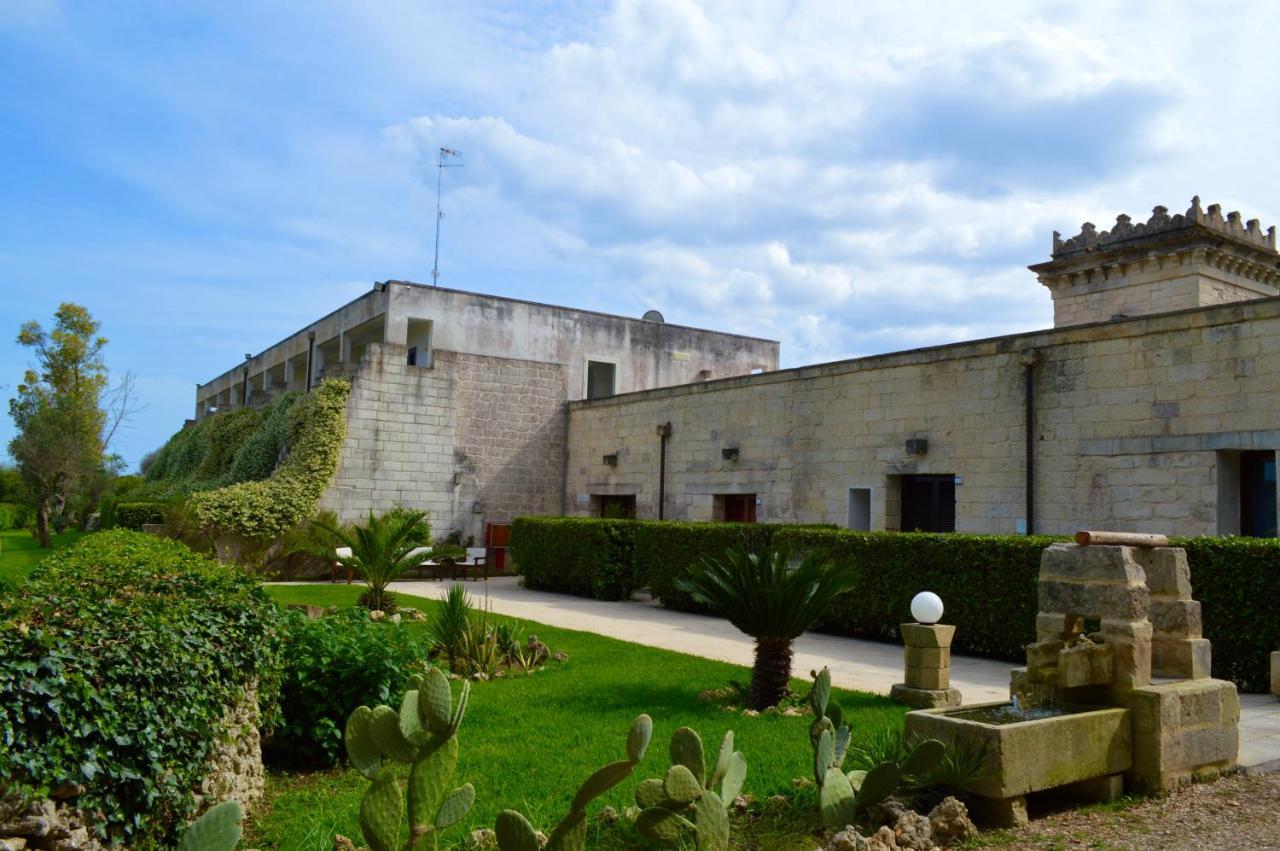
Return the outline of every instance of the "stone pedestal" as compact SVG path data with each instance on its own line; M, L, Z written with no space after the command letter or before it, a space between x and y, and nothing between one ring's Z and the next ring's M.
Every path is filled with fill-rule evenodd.
M950 648L955 630L953 625L907 623L900 626L905 646L905 682L893 685L890 696L898 702L921 708L955 707L960 705L960 693L949 684Z
M1151 647L1153 676L1183 679L1205 679L1211 676L1211 643L1202 637L1202 620L1200 603L1192 599L1189 564L1184 550L1180 548L1134 549L1134 559L1143 566L1150 595L1150 619L1153 629Z

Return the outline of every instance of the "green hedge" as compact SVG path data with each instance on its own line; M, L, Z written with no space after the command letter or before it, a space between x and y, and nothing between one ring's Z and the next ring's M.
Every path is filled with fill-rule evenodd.
M633 556L634 546L633 531L637 521L550 517L519 517L513 523L510 541L511 556L523 576L526 587L606 600L626 599L640 585Z
M27 505L19 503L0 502L0 531L6 531L26 528L31 519L31 509Z
M856 586L838 597L816 628L833 633L896 641L899 624L909 619L910 599L922 590L932 590L944 600L946 622L957 626L953 649L960 653L1016 660L1022 658L1025 644L1035 639L1035 620L1038 607L1037 582L1041 553L1046 546L1061 539L1044 536L1008 536L786 529L774 537L777 543L789 545L795 553L818 552L835 559L851 560L859 569Z
M279 610L251 577L198 555L174 541L122 530L95 533L45 559L22 587L0 601L0 784L45 790L78 783L84 789L77 806L96 815L95 830L104 842L138 848L171 847L175 829L193 813L195 790L215 743L211 737L228 704L243 698L245 686L256 680L260 699L272 718L280 679Z
M947 622L958 626L953 646L959 653L1023 662L1025 644L1034 639L1039 564L1043 548L1066 537L864 532L815 527L566 518L518 518L512 529L512 553L529 587L608 599L622 599L644 584L665 607L685 611L704 611L675 587L678 580L702 554L717 555L729 546L789 545L796 554L813 550L852 560L861 568L857 586L837 598L817 628L830 633L897 641L899 624L909 617L909 600L921 590L932 590L944 598ZM1280 618L1275 615L1275 600L1280 597L1280 539L1199 537L1173 540L1188 551L1194 597L1202 603L1205 637L1213 642L1213 675L1234 681L1245 691L1263 692L1269 688L1269 653L1280 648Z
M133 530L140 530L143 525L164 523L165 503L153 501L116 502L110 512L110 518L108 522L111 527Z
M605 600L626 599L637 588L645 587L667 607L687 611L704 610L674 585L690 563L703 554L718 555L731 546L753 546L768 544L777 529L831 527L791 527L763 524L657 521L552 517L524 517L514 520L511 536L511 554L528 587Z
M1190 565L1193 597L1201 603L1205 636L1212 642L1212 670L1215 677L1233 680L1243 691L1265 693L1270 687L1270 652L1280 649L1280 619L1276 602L1280 597L1280 539L1261 539L1234 537L1199 537L1172 540L1174 544L1186 548Z

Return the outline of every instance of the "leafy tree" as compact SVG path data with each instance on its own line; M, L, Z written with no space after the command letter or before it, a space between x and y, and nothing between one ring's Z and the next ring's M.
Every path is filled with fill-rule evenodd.
M370 511L366 524L347 530L314 518L312 524L327 532L342 546L350 548L351 556L335 556L331 549L316 553L348 567L369 586L358 602L371 610L386 610L394 608L394 598L386 587L407 570L422 563L428 556L424 549L429 544L430 526L424 513L401 509L395 509L379 516Z
M100 486L104 469L109 469L106 451L116 431L127 416L132 381L128 375L115 390L110 389L107 370L102 354L107 340L98 334L99 324L81 305L62 303L56 312L53 329L47 332L37 321L26 322L20 329L17 342L33 351L35 361L17 388L17 396L10 400L10 413L19 432L8 445L35 512L37 532L42 547L50 546L50 522L65 526L67 503L79 493L91 492Z
M788 693L791 670L793 641L817 621L835 596L852 586L857 573L852 564L826 561L815 554L808 555L795 567L791 566L789 549L765 547L756 551L734 548L727 550L722 558L704 557L677 586L696 600L717 609L737 628L755 639L755 658L748 698L753 709L764 709L778 704Z

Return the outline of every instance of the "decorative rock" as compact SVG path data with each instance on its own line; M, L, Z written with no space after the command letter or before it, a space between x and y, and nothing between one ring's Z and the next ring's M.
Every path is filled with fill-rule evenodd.
M6 838L0 838L0 851L25 851L28 841L25 837L8 837Z
M947 797L929 813L928 820L931 827L933 841L938 845L944 847L966 841L977 835L978 830L969 816L967 808L964 803L954 797Z
M887 826L883 826L867 840L866 847L867 851L899 851L900 847L897 842L896 836L893 830Z
M849 826L834 835L830 843L826 846L825 851L867 851L868 845L868 840L859 834L855 828Z
M497 847L497 841L495 832L492 829L486 828L474 830L469 834L465 843L465 847L474 851L484 851L484 849L491 849Z
M619 814L615 808L611 806L605 806L600 812L598 817L601 822L608 823L617 822L620 818Z
M357 845L349 838L340 834L335 834L334 839L334 851L357 851Z
M901 814L893 826L893 833L898 848L913 851L932 851L936 847L932 834L931 823L928 818L913 811L908 811Z

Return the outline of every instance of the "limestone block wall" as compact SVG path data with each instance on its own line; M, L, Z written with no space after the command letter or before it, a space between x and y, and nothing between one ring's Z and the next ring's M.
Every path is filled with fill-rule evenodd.
M429 512L434 534L442 535L455 528L480 540L485 520L504 522L518 513L555 513L559 510L562 472L565 385L564 370L555 364L436 351L430 367L408 366L405 347L392 344L372 344L353 376L341 462L333 484L321 499L320 508L336 511L343 520L357 520L400 505Z
M1280 299L1264 299L1090 326L1070 327L570 404L568 488L571 513L586 514L593 494L635 494L638 517L657 517L659 423L672 422L667 459L667 518L712 520L716 493L755 493L759 521L847 523L850 487L871 489L871 529L898 529L900 475L957 475L955 529L964 532L1015 533L1025 515L1024 352L1035 352L1035 532L1066 534L1086 525L1178 534L1213 534L1219 532L1219 480L1223 473L1221 452L1280 448ZM927 439L925 455L907 453L908 438ZM726 448L738 448L737 461L722 457ZM611 468L601 458L615 452L619 462Z

